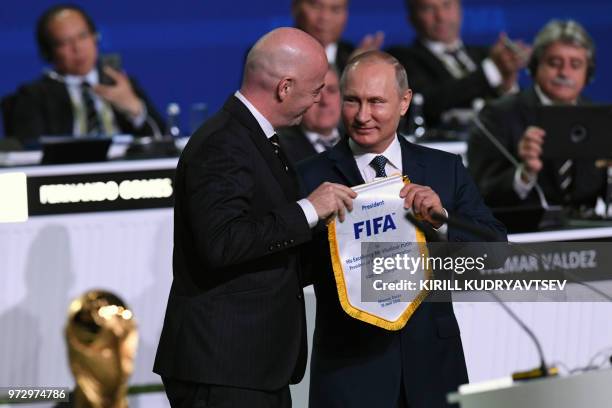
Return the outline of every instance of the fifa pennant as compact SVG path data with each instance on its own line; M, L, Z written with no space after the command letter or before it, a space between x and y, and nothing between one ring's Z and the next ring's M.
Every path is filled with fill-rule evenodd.
M333 268L339 299L344 311L354 318L388 330L399 330L403 328L418 306L429 293L425 290L419 290L420 283L431 278L431 271L424 267L425 263L421 263L420 267L402 268L406 265L415 265L419 262L395 262L427 257L427 249L424 235L405 218L404 200L399 196L400 189L410 181L401 174L351 188L359 194L353 202L353 211L347 212L345 220L341 222L336 219L328 225L328 235ZM400 284L413 290L397 290Z

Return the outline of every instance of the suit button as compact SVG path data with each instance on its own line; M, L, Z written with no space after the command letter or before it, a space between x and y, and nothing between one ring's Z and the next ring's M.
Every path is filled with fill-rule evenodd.
M274 250L274 246L271 245L269 248L269 251L273 251Z
M299 293L297 296L297 297L299 300L303 299L303 297L302 293Z

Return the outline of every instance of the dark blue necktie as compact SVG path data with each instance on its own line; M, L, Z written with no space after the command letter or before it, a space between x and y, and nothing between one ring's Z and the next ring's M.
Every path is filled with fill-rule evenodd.
M385 166L387 162L387 159L382 155L377 155L370 163L370 165L374 168L376 173L376 177L387 177L385 169Z

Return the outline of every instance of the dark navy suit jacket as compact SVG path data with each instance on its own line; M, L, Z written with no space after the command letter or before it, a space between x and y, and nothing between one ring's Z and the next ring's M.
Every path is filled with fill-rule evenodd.
M326 232L321 230L312 244L312 275L317 301L316 323L311 364L310 407L395 408L403 386L409 408L426 408L447 407L446 394L456 390L459 385L467 382L468 378L458 325L450 302L424 302L416 311L403 329L396 332L387 331L349 317L341 308L331 267ZM451 215L461 216L499 235L501 240L505 239L505 229L491 214L458 156L409 143L400 137L403 171L413 183L430 186L440 197L443 205ZM352 186L364 183L347 142L343 140L331 150L301 163L297 168L306 192L313 191L323 180ZM466 233L448 228L448 241L473 241L478 239Z

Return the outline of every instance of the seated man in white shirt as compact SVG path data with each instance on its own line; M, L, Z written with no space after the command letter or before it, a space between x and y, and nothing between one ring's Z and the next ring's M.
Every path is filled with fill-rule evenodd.
M502 98L486 106L479 116L486 130L512 155L519 165L510 162L499 149L487 138L482 129L474 128L470 140L468 152L469 169L476 181L487 204L494 207L563 205L571 208L594 207L598 196L602 198L606 187L604 170L596 168L592 160L542 160L543 139L553 136L536 126L536 110L538 106L555 104L572 105L582 105L588 103L581 94L585 86L592 78L594 70L594 45L592 39L580 24L571 20L566 21L552 20L540 31L534 40L534 50L528 67L535 84L520 93Z
M413 91L424 96L423 108L427 125L435 127L443 123L454 122L465 123L472 116L474 108L482 107L482 100L492 98L518 89L516 85L519 71L526 65L529 48L521 43L510 43L505 34L501 34L495 44L491 47L465 45L460 36L462 20L462 12L460 0L405 0L409 19L417 34L417 38L411 47L392 47L387 51L398 59L407 70Z
M321 92L321 97L319 102L310 107L304 115L300 125L285 128L280 131L280 143L285 153L291 162L295 163L330 149L340 140L339 126L341 109L341 100L338 74L335 68L330 65L325 77L325 86Z
M36 31L39 50L42 57L52 65L51 69L40 78L22 86L14 96L10 118L12 135L26 145L34 144L40 135L62 135L91 136L127 133L137 135L151 135L163 129L163 121L136 83L124 73L109 67L98 67L98 35L93 21L81 8L71 5L59 5L46 10L39 18ZM111 79L105 84L100 83L103 75Z

